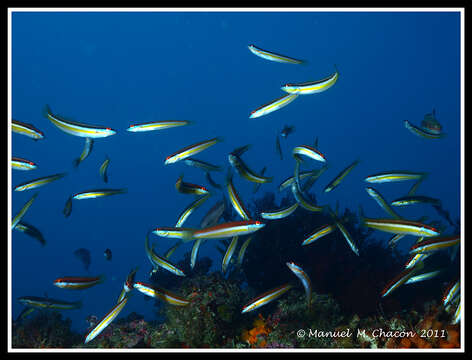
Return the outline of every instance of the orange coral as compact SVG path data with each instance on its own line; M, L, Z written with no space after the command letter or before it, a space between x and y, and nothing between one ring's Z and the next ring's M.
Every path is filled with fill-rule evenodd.
M250 344L252 348L259 347L265 347L267 343L265 339L267 335L271 332L271 329L267 326L264 318L259 313L259 318L255 320L253 324L254 328L248 331L247 330L243 331L242 336L242 340Z

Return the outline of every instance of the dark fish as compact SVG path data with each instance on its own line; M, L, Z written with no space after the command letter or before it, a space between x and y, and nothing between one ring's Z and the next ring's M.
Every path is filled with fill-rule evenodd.
M231 153L232 155L240 157L238 156L240 156L249 149L252 145L250 144L234 149Z
M276 150L279 155L281 160L283 160L283 156L280 143L279 136L277 133L276 140Z
M73 165L74 167L78 167L79 164L88 157L93 148L93 144L94 140L92 138L86 137L85 140L84 148L79 158L75 159L74 158Z
M63 210L63 213L66 218L70 216L72 209L72 196L69 196L69 197L66 202L65 206Z
M223 214L225 210L225 203L222 199L222 201L217 202L208 212L202 219L200 224L200 228L204 228L216 225Z
M293 132L295 127L293 126L289 126L285 125L283 129L282 129L280 134L281 134L282 137L286 138L289 134Z
M101 165L99 169L99 171L100 175L105 183L109 182L108 181L107 169L109 165L110 160L108 156L106 156L106 158L102 164Z
M15 227L15 229L24 233L34 238L40 242L43 246L47 243L46 242L41 233L39 230L30 224L27 223L23 221L18 223Z
M106 260L110 261L112 258L112 253L110 249L108 248L104 251L104 255L106 259Z
M214 181L211 177L209 172L206 172L206 178L210 184L212 186L219 189L223 188L218 184L214 182Z
M86 270L88 271L91 261L90 251L89 250L84 248L81 248L74 251L74 255L83 263Z
M437 205L433 205L434 209L438 212L438 214L448 221L451 225L452 226L454 226L454 224L452 220L448 211L443 209L441 204Z

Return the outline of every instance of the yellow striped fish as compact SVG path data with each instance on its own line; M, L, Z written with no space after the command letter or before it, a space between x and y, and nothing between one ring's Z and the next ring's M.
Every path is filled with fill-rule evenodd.
M199 207L210 197L210 193L201 197L190 204L180 215L175 226L176 228L182 227L182 226L188 217Z
M44 111L45 117L51 121L56 127L68 134L75 136L90 138L102 138L110 136L116 134L116 131L108 127L103 127L81 123L63 119L57 115L52 114L51 110L47 104Z
M391 216L396 219L401 219L401 218L393 209L382 196L378 191L371 187L367 187L366 190L369 195L377 202L379 206Z
M292 205L286 208L277 211L271 212L262 212L260 216L264 219L270 220L281 219L287 217L293 213L297 208L299 206L298 202L297 202Z
M195 266L199 248L203 240L204 239L196 239L192 248L190 260L190 266L192 270Z
M147 233L145 241L145 251L148 258L153 266L154 267L161 267L178 276L184 277L185 275L183 271L173 264L171 263L166 259L156 254L153 249L153 245L151 248L149 241L149 237Z
M248 304L243 307L242 312L243 313L249 312L254 310L278 298L292 288L292 284L286 284L279 287L266 292L262 294L251 300Z
M300 159L301 154L302 155L312 159L318 161L325 163L326 162L326 158L321 152L310 146L306 145L300 145L302 146L297 146L293 149L292 153L293 155L296 159Z
M304 208L305 209L312 212L321 212L323 209L323 207L317 206L310 203L305 197L298 187L297 186L295 181L291 186L292 190L292 192L298 204Z
M339 74L337 70L335 73L323 79L316 81L308 82L297 84L292 84L294 83L284 85L281 89L286 92L291 94L295 93L301 95L306 95L310 94L319 93L325 91L331 87L338 81Z
M88 157L88 156L92 150L93 146L93 141L95 141L91 138L87 137L85 140L84 148L79 158L75 159L73 162L74 167L78 167L79 164Z
M100 175L105 183L109 182L108 181L108 178L107 171L109 164L110 160L108 156L106 156L106 158L99 168L99 171Z
M323 167L322 169L318 170L308 171L299 173L299 181L311 177L319 177L320 170L325 169L327 168ZM281 191L291 186L291 184L295 181L295 177L291 176L282 182L279 186L279 191Z
M34 201L38 194L39 193L35 193L22 208L14 218L13 217L11 229L14 229L23 217Z
M158 130L162 130L170 128L183 126L191 123L190 121L182 120L183 121L175 120L170 120L166 121L162 121L148 122L137 124L133 124L129 126L126 130L129 132L146 132Z
M272 112L280 109L284 107L289 104L298 97L298 94L289 94L283 96L268 103L259 107L251 112L249 118L257 118L268 114Z
M86 344L91 341L103 331L118 315L126 304L128 300L128 296L126 296L107 313L104 317L94 328L90 330L88 334L86 335L84 343Z
M21 122L13 119L11 124L12 130L15 133L21 134L31 138L36 141L36 140L43 139L45 134L36 128L31 124Z
M239 252L237 262L238 265L242 265L242 264L246 250L250 243L253 237L251 236L250 235L242 245Z
M267 60L283 63L300 64L305 63L303 62L305 61L296 59L282 55L256 47L256 46L252 44L248 46L248 47L251 52L257 56L258 56Z
M365 181L371 183L379 183L394 182L412 180L416 180L420 179L426 175L425 173L417 173L405 171L394 171L390 172L379 173L369 176L365 178Z
M148 296L162 300L172 305L177 306L184 306L189 305L190 301L167 290L162 288L159 288L139 281L134 283L134 288L139 291Z
M19 185L14 188L14 191L24 191L34 189L45 185L61 178L65 176L67 174L65 173L58 173L60 174L56 174L44 177L39 178L23 183Z
M416 244L412 246L409 253L411 254L428 253L446 249L459 244L460 242L460 235L454 235L450 236L444 236L430 239Z
M265 177L261 175L258 175L247 166L240 157L232 154L229 154L228 158L230 163L235 169L239 175L249 181L256 183L267 183L272 181L273 177Z
M227 179L227 188L230 200L233 207L238 214L240 216L245 220L250 220L249 212L247 210L238 195L234 186L232 182L232 178L231 174L228 174Z
M11 161L12 169L19 170L25 170L23 171L33 170L37 168L37 166L34 162L24 159L16 157L12 157Z
M308 306L310 309L311 305L312 289L311 281L309 277L305 271L298 265L293 262L287 262L286 264L290 270L294 273L301 282L305 290L307 301Z
M224 274L226 271L231 260L233 254L237 246L239 236L234 236L227 249L222 261L222 273Z
M363 218L362 221L365 226L376 229L382 231L395 234L403 234L408 235L429 237L438 236L439 234L438 230L433 227L423 223L412 221L403 220L397 219L379 219Z
M72 196L72 198L78 200L89 199L93 199L101 197L109 196L119 194L123 194L127 192L127 189L97 189L95 190L89 190L82 192L76 194Z
M308 245L321 238L329 234L334 231L335 227L333 224L328 224L320 227L315 230L303 241L301 245L303 246Z
M243 221L229 222L198 230L194 231L193 236L197 239L218 239L231 237L236 236L241 236L252 233L261 229L265 226L265 224L255 220L249 220Z
M222 141L223 138L217 137L212 139L196 143L188 146L168 156L165 161L165 165L174 163L195 155L203 151L213 145L217 143Z
M359 162L359 160L356 160L346 168L339 174L324 188L324 192L329 192L331 191L338 186L341 181L348 175Z

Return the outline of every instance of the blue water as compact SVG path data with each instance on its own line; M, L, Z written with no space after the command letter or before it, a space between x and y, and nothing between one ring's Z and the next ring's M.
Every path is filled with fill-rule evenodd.
M144 239L148 228L174 225L180 213L194 198L176 192L174 183L182 172L186 181L208 186L203 172L181 163L164 165L165 157L187 145L219 136L225 139L196 157L225 167L224 172L212 174L216 182L223 183L228 153L238 146L253 144L243 158L256 171L267 165L266 175L275 177L273 183L262 185L257 197L268 191L276 191L280 182L293 173L294 160L289 154L295 145L313 144L316 136L331 168L313 186L319 203L355 209L361 204L367 217L386 216L365 191L364 177L380 171L401 170L428 172L429 176L420 186L418 194L439 198L455 221L460 215L460 14L451 12L395 13L338 12L256 13L172 13L12 13L12 117L42 129L46 139L37 141L12 133L12 155L35 161L39 169L29 172L12 171L12 187L33 178L67 171L66 177L39 189L39 196L23 219L40 229L48 244L44 246L16 230L12 235L12 302L14 319L24 307L15 300L20 296L48 296L52 298L84 301L82 309L62 312L73 320L74 330L85 331L87 315L104 316L116 302L126 276L133 267L140 266L136 280L147 281L151 267L144 251ZM62 132L40 114L47 103L54 112L80 122L108 126L118 131L114 136L96 140L91 154L76 170L71 163L82 152L84 140ZM340 76L336 84L324 93L300 97L281 110L256 119L248 119L250 111L284 94L279 87L286 83L316 80L332 75L336 63ZM433 107L447 137L432 141L412 135L402 123L406 119L417 125ZM72 215L66 219L62 213L67 196L81 191L104 187L128 189L128 194L93 200L74 201ZM51 282L57 277L106 274L106 283L78 292L56 288ZM129 124L169 119L194 121L192 126L147 133L126 133ZM273 63L255 56L246 48L249 44L308 61L306 65ZM120 316L136 311L150 320L156 318L154 304L136 293ZM356 158L362 161L331 194L321 192L327 183ZM388 200L405 195L412 183L373 185ZM398 210L405 218L416 219L424 215L437 220L438 214L429 206L418 206ZM275 150L275 137L285 124L295 125L295 132L281 142L285 157L281 162ZM221 256L215 249L216 242L203 245L199 256L211 256L214 270L220 268ZM244 202L253 201L252 184L235 176L235 184ZM35 191L12 192L12 212L14 216ZM88 248L93 258L88 274L72 253L79 248ZM186 226L198 226L202 216L217 201L213 198L187 220ZM104 185L97 170L107 154L110 158L109 183ZM154 237L157 253L164 253L175 241ZM192 246L188 243L172 256L176 263ZM102 252L109 247L113 253L112 261L106 261ZM387 234L377 233L379 239L391 237ZM217 200L222 194L215 190Z

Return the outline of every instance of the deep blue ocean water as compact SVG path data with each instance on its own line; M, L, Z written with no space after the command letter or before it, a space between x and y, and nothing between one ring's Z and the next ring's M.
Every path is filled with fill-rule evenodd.
M94 314L101 318L115 304L129 270L139 265L140 269L135 280L146 281L151 267L143 249L146 231L156 226L171 226L193 198L176 192L174 183L182 172L186 181L208 186L202 171L180 163L164 165L165 157L187 145L219 136L225 140L195 157L225 167L224 172L212 174L216 182L223 183L228 153L238 146L253 144L243 158L256 171L267 165L266 175L275 177L272 183L262 185L256 197L273 190L281 200L276 186L293 172L292 147L319 139L319 150L326 155L330 168L313 186L319 203L357 210L360 204L369 218L386 216L365 190L365 176L387 170L406 170L430 173L417 193L437 198L455 221L460 215L460 13L449 12L116 12L13 12L12 17L12 118L32 124L45 133L45 139L37 141L12 133L12 155L35 161L39 169L28 172L12 171L12 186L37 177L67 171L67 177L38 189L40 195L23 219L40 229L48 244L44 247L19 231L12 234L12 315L15 319L24 307L15 300L21 296L45 296L66 300L83 300L83 308L62 313L73 320L73 329L85 331L87 315ZM41 115L46 103L54 112L80 122L108 126L118 131L114 136L96 140L91 154L76 170L71 163L82 152L84 140L62 132ZM284 83L317 80L332 75L336 63L340 74L337 83L324 93L300 96L287 107L257 119L249 119L250 111L284 94L280 88ZM422 139L409 132L402 123L406 119L417 125L433 107L447 137L437 140ZM65 275L92 275L105 274L105 283L81 292L63 290L52 285L52 280ZM62 213L67 196L81 191L105 187L129 189L127 194L92 200L74 201L72 215L66 219ZM146 133L125 132L129 124L170 119L194 121L191 126ZM306 65L281 64L258 58L247 49L249 44L308 61ZM136 311L150 320L156 318L153 302L134 295L120 316ZM355 158L362 161L333 192L325 194L321 189ZM374 185L388 201L406 194L411 182ZM429 205L397 210L406 218L439 217ZM295 132L281 142L285 159L280 160L275 150L275 137L285 124L295 125ZM237 176L234 183L245 202L253 201L252 184ZM72 253L79 248L88 248L93 258L88 274ZM16 214L34 191L12 192L12 215ZM186 226L198 226L202 216L216 201L211 199L187 220ZM209 242L198 255L212 257L214 269L220 268L221 256ZM97 170L107 154L110 158L109 183L104 185ZM154 237L157 253L165 252L175 241ZM192 247L188 243L172 256L176 262ZM102 252L109 247L113 253L112 261L106 261ZM378 232L377 237L388 239L390 235Z

